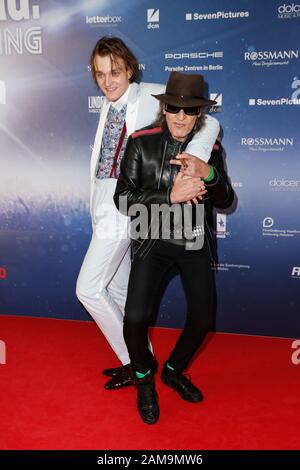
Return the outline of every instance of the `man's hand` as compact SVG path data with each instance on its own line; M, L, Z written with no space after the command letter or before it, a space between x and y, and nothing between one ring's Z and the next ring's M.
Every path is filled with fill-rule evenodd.
M180 165L181 167L180 172L187 176L193 177L197 177L203 179L204 179L209 175L210 171L210 165L205 162L199 158L187 153L181 153L176 156L176 159L170 160L170 164Z
M205 188L204 182L199 178L187 176L184 175L183 172L179 172L176 177L170 194L170 198L171 204L186 202L190 203L191 200L196 204L198 204L198 199L196 198L202 199L202 197L207 191Z

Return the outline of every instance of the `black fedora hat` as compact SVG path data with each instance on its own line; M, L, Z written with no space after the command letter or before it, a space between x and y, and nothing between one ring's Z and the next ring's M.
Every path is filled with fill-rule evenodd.
M216 104L216 101L210 100L204 98L204 79L202 75L198 74L185 74L177 72L171 72L168 81L165 94L151 95L160 101L167 104L180 107L185 107L204 106Z

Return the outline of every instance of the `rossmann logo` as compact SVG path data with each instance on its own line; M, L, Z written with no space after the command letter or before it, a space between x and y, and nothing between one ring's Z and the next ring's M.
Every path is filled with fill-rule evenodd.
M214 52L194 52L188 53L190 52L180 53L165 53L165 59L168 60L182 60L186 59L190 60L203 59L216 59L223 58L224 54L223 51L218 51Z
M0 55L10 55L14 52L21 56L25 52L32 54L42 54L42 35L41 28L37 26L32 27L28 29L25 29L19 26L14 29L12 27L0 29ZM40 17L39 5L32 5L31 7L29 0L2 0L0 3L0 21L19 22L23 22L26 20L38 20Z
M291 4L284 4L279 6L278 9L278 18L283 19L287 19L296 18L300 17L300 5L298 4L293 3Z
M240 19L247 18L251 15L249 11L216 11L218 12L208 13L201 13L197 12L191 13L186 13L185 16L186 21L190 21L194 20L198 21L213 20L217 20Z
M249 50L244 53L244 60L251 63L252 66L256 66L267 67L274 66L289 65L291 60L298 59L299 55L299 49L295 50L283 50L273 51L267 50L261 51Z
M159 9L155 9L149 8L151 9L147 9L147 28L150 29L159 29L159 25L160 17Z
M285 150L290 147L293 147L294 143L294 138L282 137L273 138L263 137L246 137L248 138L243 137L241 140L241 146L245 147L249 150L259 152L259 151L263 152L272 151L281 151Z

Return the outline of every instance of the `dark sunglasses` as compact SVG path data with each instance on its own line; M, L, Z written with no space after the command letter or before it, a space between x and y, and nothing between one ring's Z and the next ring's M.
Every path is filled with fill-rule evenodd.
M176 114L180 112L181 108L183 110L186 115L194 116L200 114L201 110L201 107L195 107L197 106L191 107L180 107L168 104L165 104L165 111L172 114Z

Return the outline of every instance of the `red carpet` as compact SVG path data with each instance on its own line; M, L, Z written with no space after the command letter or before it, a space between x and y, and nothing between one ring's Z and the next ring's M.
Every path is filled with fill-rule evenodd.
M160 399L161 415L159 422L152 426L142 423L135 409L135 390L131 387L116 391L105 391L103 385L106 379L100 372L102 368L119 364L94 323L0 316L0 340L5 341L7 351L6 364L0 366L1 394L0 422L0 449L7 449L176 449L300 449L300 365L293 365L291 361L291 340L223 334L212 335L205 348L191 366L190 370L193 380L203 391L206 400L202 403L190 404L182 401L176 393L165 387L157 377L157 387ZM152 338L156 354L161 364L166 357L178 334L176 330L154 329Z

